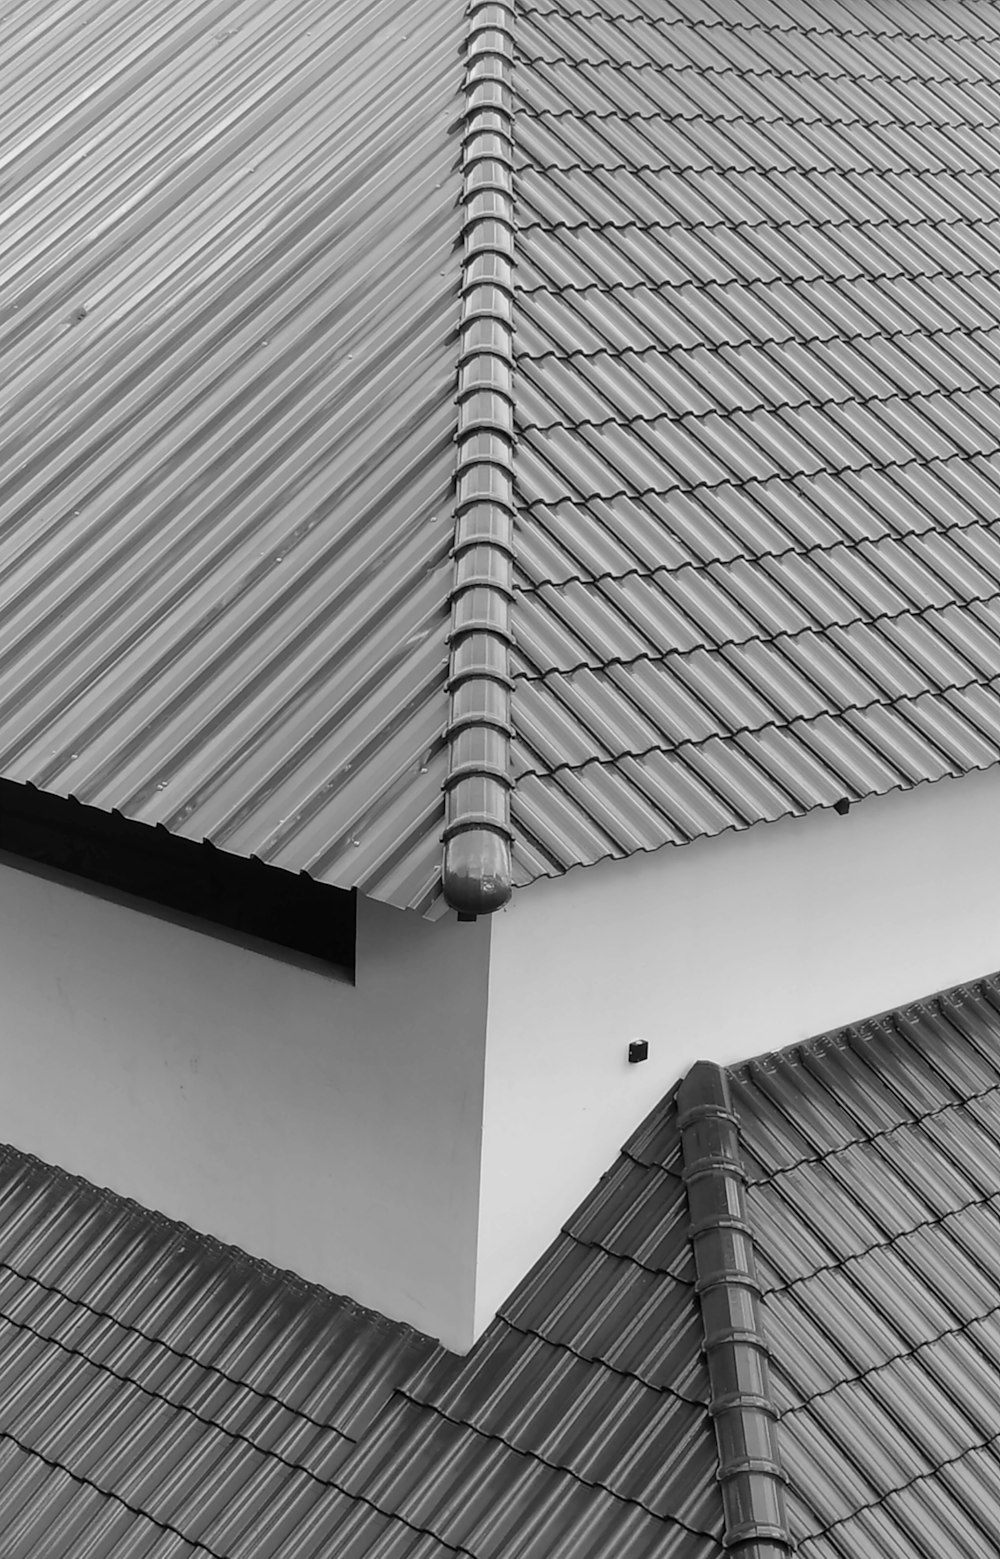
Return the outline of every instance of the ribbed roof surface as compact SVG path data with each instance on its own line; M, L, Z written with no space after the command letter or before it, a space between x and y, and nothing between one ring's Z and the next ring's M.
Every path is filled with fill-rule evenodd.
M1000 1549L1000 1308L1000 976L735 1070L731 1082L750 1179L748 1190L784 1461L790 1477L788 1508L801 1559L974 1559Z
M830 0L520 0L516 30L518 491L514 815L518 880L994 764L1000 756L1000 194L1000 17L983 0Z
M659 1559L717 1559L722 1519L679 1153L672 1098L634 1140L467 1358L456 1358L418 1335L314 1290L8 1149L0 1151L0 1524L5 1559L34 1559L40 1552L136 1559L436 1559L453 1554L495 1559Z
M1000 1194L1000 975L731 1070L722 1119L737 1123L748 1181L745 1205L692 1102L713 1094L689 1075L684 1150L675 1089L651 1114L469 1354L460 1359L416 1335L7 1148L0 1151L0 1514L4 1559L69 1554L118 1559L606 1559L717 1559L725 1532L718 1455L727 1450L727 1477L753 1494L765 1447L751 1421L775 1410L789 1524L804 1559L975 1559L1000 1547ZM775 1556L788 1545L751 1539L748 1553ZM702 1239L701 1280L696 1292L692 1240ZM752 1359L761 1336L770 1350L770 1369ZM740 1258L737 1232L752 1239L753 1261Z
M0 476L0 774L225 848L398 903L426 908L438 888L442 828L459 278L462 4L454 0L76 0L28 0L0 18L0 246L3 274Z
M435 1350L429 1339L300 1282L12 1150L0 1148L0 1521L5 1559L35 1559L42 1554L107 1559L219 1559L226 1554L304 1556L323 1513L344 1503L330 1482L395 1386Z
M181 4L32 0L0 18L4 310L0 464L0 775L430 914L439 914L445 800L472 907L495 908L512 837L514 882L995 764L1000 758L1000 20L986 1L523 0L511 5L432 0L218 0Z

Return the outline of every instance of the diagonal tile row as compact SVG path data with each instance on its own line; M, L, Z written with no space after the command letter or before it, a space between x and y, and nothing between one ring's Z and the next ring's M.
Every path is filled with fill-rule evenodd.
M923 1556L971 1553L994 1544L1000 1457L995 1408L1000 1369L1000 1210L1000 979L991 979L732 1071L742 1133L784 1456L792 1480L789 1498L802 1553L811 1559L857 1554Z
M518 592L515 605L515 815L518 881L600 859L987 766L997 761L998 587L994 527L1000 514L999 202L994 179L1000 112L991 63L997 28L980 10L878 13L877 7L840 5L834 16L751 3L723 16L705 4L648 17L638 6L527 5L520 31L515 84L519 105Z

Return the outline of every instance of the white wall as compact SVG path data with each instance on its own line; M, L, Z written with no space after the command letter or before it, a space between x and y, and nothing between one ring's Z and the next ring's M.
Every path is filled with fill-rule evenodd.
M1000 769L865 800L843 817L829 810L588 868L523 889L494 921L488 1029L477 1325L483 1325L613 1159L633 1128L693 1061L703 1057L725 1064L771 1050L1000 968ZM631 1067L626 1060L628 1041L648 1038L651 1059Z
M0 864L0 1138L432 1334L460 1352L471 1345L478 1205L489 922L435 924L365 899L359 901L357 986L17 868L6 855Z

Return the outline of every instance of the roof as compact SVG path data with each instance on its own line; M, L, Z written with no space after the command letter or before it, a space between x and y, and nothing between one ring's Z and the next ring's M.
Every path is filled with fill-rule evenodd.
M455 381L460 272L458 226L462 11L458 0L303 0L182 0L182 4L33 0L0 18L0 96L4 171L3 445L0 449L4 687L0 711L2 776L321 879L421 908L438 890L444 803Z
M700 1062L653 1111L468 1355L460 1359L423 1338L11 1150L0 1152L0 1511L9 1559L56 1551L147 1559L536 1559L716 1559L721 1547L758 1559L783 1559L794 1542L802 1559L972 1559L1000 1544L1000 1450L995 1405L1000 1387L1000 974L730 1070Z
M513 819L516 881L993 765L1000 755L1000 368L997 157L1000 152L1000 31L995 8L981 3L731 0L521 0L516 21L518 531Z
M6 278L0 549L5 625L0 775L425 913L490 910L540 875L987 767L1000 760L999 287L1000 26L986 1L545 0L347 4L239 0L176 4L33 0L1 20Z

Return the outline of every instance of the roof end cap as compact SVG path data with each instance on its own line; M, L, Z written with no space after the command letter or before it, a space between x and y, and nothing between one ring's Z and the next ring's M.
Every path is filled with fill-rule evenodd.
M512 891L510 844L506 838L490 829L481 827L462 831L448 839L445 846L443 874L443 892L447 903L463 920L494 913L509 901Z
M678 1115L682 1118L707 1112L731 1116L733 1109L727 1070L716 1063L702 1060L694 1063L680 1083L677 1098Z

